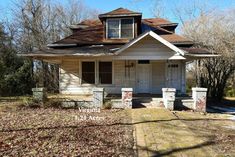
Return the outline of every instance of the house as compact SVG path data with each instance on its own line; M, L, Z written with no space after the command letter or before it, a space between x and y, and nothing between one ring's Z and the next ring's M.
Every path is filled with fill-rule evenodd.
M119 8L110 12L99 15L99 20L86 20L76 25L71 26L72 35L48 45L46 49L39 50L35 52L22 55L34 59L43 60L50 63L59 64L60 68L59 79L59 86L61 94L91 94L94 87L103 87L107 93L114 94L121 94L121 88L129 87L133 88L133 93L140 93L161 94L164 87L171 87L176 89L178 93L184 94L186 83L186 63L195 59L214 56L203 49L192 48L193 42L186 38L176 34L175 30L178 24L161 18L156 18L142 19L142 13L131 11L123 8Z

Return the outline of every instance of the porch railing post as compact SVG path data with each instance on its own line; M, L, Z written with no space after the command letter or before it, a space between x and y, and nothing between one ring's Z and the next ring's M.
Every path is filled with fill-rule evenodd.
M123 108L132 108L132 104L133 90L132 88L122 88L122 104Z
M97 88L93 89L93 103L94 107L101 108L103 106L104 100L104 88Z
M192 88L192 97L194 102L193 103L193 110L201 112L206 112L206 106L207 92L207 88Z
M163 100L163 101L165 108L169 109L170 110L174 110L174 106L175 98L176 89L174 88L162 88Z

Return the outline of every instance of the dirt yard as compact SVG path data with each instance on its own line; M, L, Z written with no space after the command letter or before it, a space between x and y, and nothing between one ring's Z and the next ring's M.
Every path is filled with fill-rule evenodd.
M101 110L101 112L94 111L90 113L76 109L35 108L20 107L17 103L0 103L0 156L125 156L138 156L142 157L149 156L175 156L180 157L203 156L207 157L212 156L235 156L235 121L230 119L226 114L204 114L184 111L172 112L162 108L156 109L109 110Z
M131 119L127 111L115 110L101 110L100 114L97 112L87 113L86 111L82 111L71 109L54 109L50 108L46 109L38 108L13 108L4 108L0 110L0 156L134 156L133 145L133 131L131 125L124 125L121 123L129 123Z

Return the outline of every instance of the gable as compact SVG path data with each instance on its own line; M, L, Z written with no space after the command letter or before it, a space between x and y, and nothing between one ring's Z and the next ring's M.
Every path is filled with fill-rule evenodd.
M131 57L134 59L150 59L148 60L155 59L174 59L177 55L177 59L185 59L182 53L184 53L183 51L176 47L159 36L157 38L151 34L150 33L152 32L148 32L144 34L143 34L138 38L125 45L115 53L118 55L118 58L123 58L130 59Z

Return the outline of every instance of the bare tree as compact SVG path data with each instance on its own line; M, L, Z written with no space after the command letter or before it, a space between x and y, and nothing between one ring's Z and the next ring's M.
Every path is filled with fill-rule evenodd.
M203 11L199 13L197 17L184 21L184 24L182 28L182 33L187 37L196 43L195 47L201 48L205 48L211 52L220 55L219 57L207 59L200 60L199 70L201 72L197 74L199 78L198 86L203 86L208 88L208 92L210 96L218 100L222 99L226 85L226 84L229 79L233 74L235 70L235 32L234 28L235 24L234 18L235 19L234 9L230 10L217 12L215 11L207 12Z
M13 21L10 25L17 26L15 30L13 30L17 33L12 34L19 53L26 53L33 52L34 49L41 49L48 44L56 41L70 34L69 26L77 23L84 19L89 18L93 18L98 12L97 10L89 8L79 0L68 0L66 5L59 4L57 3L53 3L49 0L16 0L14 8L12 9ZM49 90L53 90L58 87L58 73L58 65L50 65L47 63L38 61L31 65L37 66L36 68L32 68L37 70L36 75L36 80L41 80L41 86L47 87ZM43 77L43 80L39 79Z
M152 12L154 16L159 18L164 17L165 17L165 15L166 9L165 11L166 7L164 5L163 1L161 0L155 0L153 7L154 6L152 9Z

